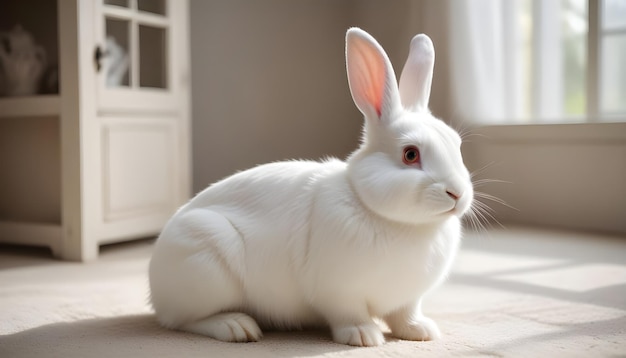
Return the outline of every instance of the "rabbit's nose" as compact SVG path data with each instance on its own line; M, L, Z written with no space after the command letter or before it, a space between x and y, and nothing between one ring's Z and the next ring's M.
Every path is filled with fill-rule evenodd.
M450 190L446 190L446 194L451 198L456 201L460 200L459 199L462 195L457 194L454 192Z

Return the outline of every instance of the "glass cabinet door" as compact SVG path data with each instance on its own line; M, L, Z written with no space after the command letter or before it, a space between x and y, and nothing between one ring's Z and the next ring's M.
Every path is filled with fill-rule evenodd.
M172 21L168 8L169 2L165 0L102 0L97 17L101 19L99 26L98 43L94 53L99 95L98 101L100 109L154 109L172 107L174 92L172 86L172 52L171 45Z

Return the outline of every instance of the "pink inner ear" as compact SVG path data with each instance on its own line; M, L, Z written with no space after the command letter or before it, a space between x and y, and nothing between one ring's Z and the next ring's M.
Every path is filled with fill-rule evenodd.
M370 56L366 59L371 82L367 90L367 96L369 101L375 109L377 113L378 117L380 117L382 112L382 102L384 87L384 80L385 76L383 64L375 57Z
M354 59L356 60L355 67L359 70L357 89L368 104L373 107L379 117L381 116L384 91L385 78L386 74L384 61L378 52L374 47L358 40L355 44L356 55Z

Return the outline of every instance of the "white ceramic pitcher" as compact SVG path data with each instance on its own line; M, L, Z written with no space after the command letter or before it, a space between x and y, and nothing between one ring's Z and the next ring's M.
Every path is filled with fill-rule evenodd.
M46 68L47 62L45 49L41 46L36 44L31 34L23 29L20 25L16 25L10 32L0 33L0 94L11 96L28 95L37 94L39 87L41 78Z

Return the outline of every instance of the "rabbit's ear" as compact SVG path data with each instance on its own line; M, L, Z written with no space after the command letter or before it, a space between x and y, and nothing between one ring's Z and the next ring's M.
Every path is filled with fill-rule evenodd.
M390 118L396 110L401 108L397 85L394 72L390 62L382 47L378 44L374 38L364 31L358 28L350 28L346 35L346 65L349 85L353 100L360 111L365 115L366 119L373 119Z
M434 47L430 38L424 34L418 34L412 40L408 57L399 80L399 88L402 105L406 109L414 112L427 111L431 88L435 56Z

